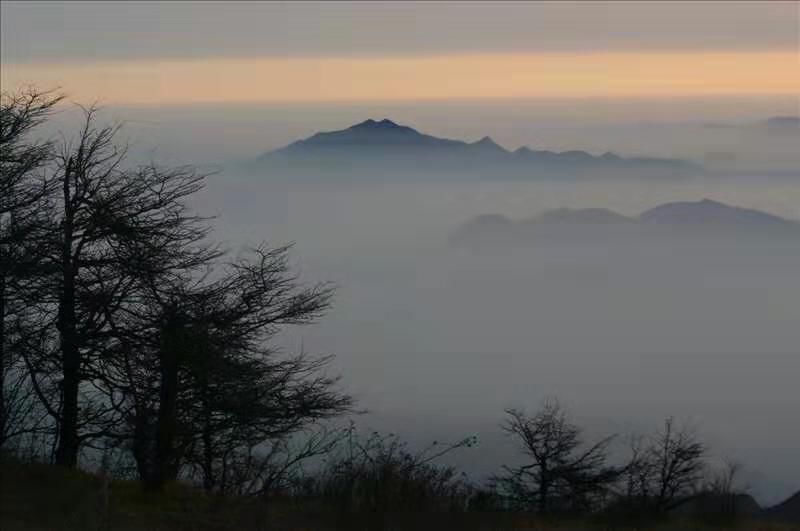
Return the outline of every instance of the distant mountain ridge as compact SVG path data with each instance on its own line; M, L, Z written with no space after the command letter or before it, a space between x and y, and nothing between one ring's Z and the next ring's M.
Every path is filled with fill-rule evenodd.
M687 201L666 203L647 210L636 217L628 217L610 210L601 208L572 209L564 208L546 211L536 217L515 221L498 214L481 215L471 219L457 227L450 237L452 244L518 241L531 237L543 237L547 239L587 239L646 236L651 237L667 234L689 236L701 236L709 234L724 234L737 237L748 235L771 235L800 237L800 223L762 211L729 205L708 199L697 201Z
M772 134L785 135L800 135L800 117L796 116L774 116L764 122L768 132Z
M664 204L643 212L639 217L639 222L647 224L655 224L721 226L738 226L751 228L764 227L784 227L796 224L784 218L757 210L731 206L708 199L696 202L675 202Z
M391 172L435 171L468 174L477 172L485 176L525 177L538 174L584 176L642 176L683 177L701 172L701 167L682 160L637 157L625 158L613 153L606 153L598 156L579 150L560 152L532 149L526 146L513 151L505 149L488 136L473 142L435 137L386 119L368 119L345 129L318 133L279 149L265 153L257 159L256 166L263 169L275 168L284 170L316 168L328 172L338 169L349 171L363 169Z

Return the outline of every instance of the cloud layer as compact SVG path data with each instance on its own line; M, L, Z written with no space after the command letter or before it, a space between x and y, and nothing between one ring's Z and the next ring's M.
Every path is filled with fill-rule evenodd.
M2 2L2 57L4 62L43 62L216 57L309 57L443 55L458 53L536 53L558 51L585 51L798 50L798 4L790 2L550 2L486 3L316 2L280 3L254 2Z

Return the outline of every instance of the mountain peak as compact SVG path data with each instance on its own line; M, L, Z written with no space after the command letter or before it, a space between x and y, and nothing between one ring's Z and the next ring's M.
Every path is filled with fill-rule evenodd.
M724 205L724 204L709 198L703 198L699 203L704 205L711 206L711 205L720 206L726 207L728 205Z
M497 144L490 136L485 136L478 141L473 143L472 145L478 147L489 150L501 152L507 152L504 148Z
M391 120L385 118L379 121L370 118L352 126L348 129L355 130L362 130L366 129L377 130L400 129L405 129L406 127L402 126Z
M601 158L608 161L617 161L621 160L621 157L612 152L609 151L602 154Z

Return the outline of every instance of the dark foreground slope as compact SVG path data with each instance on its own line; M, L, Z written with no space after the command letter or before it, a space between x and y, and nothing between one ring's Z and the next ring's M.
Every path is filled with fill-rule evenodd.
M0 471L0 527L3 531L34 530L72 531L113 530L181 531L186 530L267 529L264 524L269 521L285 529L323 529L315 524L311 513L306 520L295 514L297 527L283 526L279 515L269 516L263 506L254 500L240 499L215 499L204 496L200 491L181 485L171 485L166 492L156 497L143 493L136 483L121 481L106 482L96 475L38 464L23 464L3 459Z
M544 522L530 515L507 513L460 513L416 514L402 513L343 514L310 500L279 499L267 502L257 498L246 498L209 496L187 485L172 485L161 495L144 494L135 482L119 481L105 481L99 476L83 472L64 470L48 465L28 464L2 459L0 463L0 528L4 531L91 531L95 530L198 531L235 530L239 531L284 530L288 531L313 530L412 530L416 531L453 529L482 531L519 530L585 530L642 529L667 530L688 529L701 530L724 529L774 531L787 531L798 528L790 524L754 520L716 525L680 520L645 526L630 526L605 522L562 520Z
M800 492L798 492L783 502L775 506L765 510L763 516L768 519L778 521L786 522L794 524L800 529Z

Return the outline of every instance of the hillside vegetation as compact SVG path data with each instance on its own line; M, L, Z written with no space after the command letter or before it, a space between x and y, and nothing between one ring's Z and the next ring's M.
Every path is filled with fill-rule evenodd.
M319 501L282 499L268 502L257 498L210 496L199 489L179 483L170 484L164 492L156 495L144 492L134 481L105 480L100 475L43 464L29 463L3 458L0 462L0 526L5 531L88 531L99 530L198 531L237 530L241 531L284 530L288 531L353 529L373 530L472 529L477 531L502 530L573 530L586 529L609 530L642 529L667 530L676 529L699 530L729 529L767 531L787 531L800 528L793 525L749 520L719 523L677 519L641 525L595 520L562 519L545 521L531 514L487 512L459 513L386 513L344 514Z

